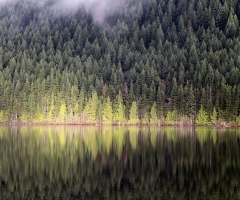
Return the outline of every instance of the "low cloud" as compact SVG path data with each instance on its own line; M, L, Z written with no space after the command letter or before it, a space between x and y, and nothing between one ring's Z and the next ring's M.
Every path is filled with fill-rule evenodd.
M91 12L96 22L100 23L104 22L105 19L108 15L113 13L119 10L129 0L39 0L23 0L27 3L30 2L37 6L51 5L50 9L56 10L60 10L65 12L72 12L76 11L79 7L84 7L90 12ZM0 0L0 6L7 6L10 4L16 3L19 1L24 1L22 0Z
M101 23L104 21L105 17L109 15L109 14L118 10L123 4L122 5L123 1L121 0L116 1L110 0L86 0L88 1L82 0L72 0L64 1L66 0L61 0L54 4L55 9L59 9L69 11L73 11L77 8L84 6L86 9L87 10L91 12L93 16L95 21Z

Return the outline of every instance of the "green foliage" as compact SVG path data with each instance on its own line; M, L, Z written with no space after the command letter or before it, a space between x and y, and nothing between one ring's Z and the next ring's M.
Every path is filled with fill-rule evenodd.
M51 106L49 111L48 112L48 116L47 121L51 123L55 121L53 114L54 110L54 108L55 107ZM25 119L25 116L22 118ZM24 115L26 115L25 113ZM22 120L21 119L21 121L22 121Z
M19 121L40 123L42 121L50 123L94 123L101 120L104 104L108 95L112 104L114 122L121 123L131 120L130 111L133 100L138 104L138 117L147 123L155 123L151 111L152 104L156 101L156 113L159 120L168 110L175 111L181 116L186 116L192 119L196 117L197 110L202 104L210 119L215 106L218 116L228 122L234 121L240 108L240 71L238 67L240 63L238 48L240 43L239 21L240 17L239 5L236 1L224 2L218 0L214 3L194 0L190 2L186 0L182 0L179 5L174 1L169 2L167 6L161 1L137 1L133 4L128 3L102 22L107 26L98 26L93 19L94 17L83 8L77 10L75 14L67 14L63 17L54 14L48 5L36 8L33 4L23 1L19 1L17 7L14 3L0 7L1 40L0 55L0 109L4 114L4 121ZM58 115L64 101L66 109L64 120ZM132 9L137 12L127 12ZM214 119L208 120L214 123Z
M212 113L212 114L210 118L211 118L211 123L214 124L217 122L217 112L215 106Z
M113 120L113 116L112 105L112 101L111 103L110 98L109 95L103 105L102 114L102 120L104 124L112 124Z
M157 124L158 122L157 113L156 106L156 102L154 102L154 104L152 106L150 114L150 124Z
M3 123L8 122L8 118L2 109L1 111L0 109L0 123Z
M115 102L114 100L114 105L113 118L115 123L124 123L126 121L125 118L125 108L123 104L123 101L121 92L119 90L119 93L116 97Z
M157 93L156 105L157 113L158 118L164 117L163 116L164 112L165 96L165 95L162 83L160 83Z
M197 117L195 121L196 124L201 125L206 125L210 123L207 113L203 108L202 105L198 113Z
M65 122L66 112L66 107L65 103L62 103L60 107L59 113L58 114L56 122L59 123L64 123Z
M167 115L164 121L165 124L172 124L176 123L177 119L177 111L175 110L173 111L169 111L168 110Z
M150 120L149 117L149 113L148 112L144 112L142 115L141 119L141 123L145 125L148 124L149 124Z
M36 123L44 123L45 121L45 117L41 110L39 106L37 106L34 118L33 117L33 122Z
M130 124L135 124L139 123L139 121L137 109L137 105L136 101L133 101L131 106L130 111L128 122Z
M91 98L90 98L86 104L85 108L84 109L85 121L88 123L95 123L97 119L97 115L98 103L98 96L95 90L92 94Z
M237 116L236 118L236 122L239 126L240 124L240 116Z
M29 121L29 117L27 113L23 112L21 116L20 117L21 122L25 123Z

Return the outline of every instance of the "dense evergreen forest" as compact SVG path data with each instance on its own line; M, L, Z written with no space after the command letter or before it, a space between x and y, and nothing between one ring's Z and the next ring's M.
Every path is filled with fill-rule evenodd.
M177 123L204 124L225 122L240 124L240 31L239 27L240 13L240 1L234 0L129 0L116 12L108 14L102 23L97 23L92 13L81 7L73 12L64 12L60 10L52 10L50 6L54 0L40 6L25 0L5 5L0 8L0 122L45 123L97 123L110 124L115 123L170 124Z

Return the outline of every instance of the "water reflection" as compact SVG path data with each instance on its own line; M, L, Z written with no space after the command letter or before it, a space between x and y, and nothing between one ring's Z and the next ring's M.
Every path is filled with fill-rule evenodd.
M155 127L86 127L66 126L48 127L41 126L37 127L0 127L0 199L104 199L226 199L240 199L240 129L213 129L201 127L195 128L181 128L167 127L159 129Z

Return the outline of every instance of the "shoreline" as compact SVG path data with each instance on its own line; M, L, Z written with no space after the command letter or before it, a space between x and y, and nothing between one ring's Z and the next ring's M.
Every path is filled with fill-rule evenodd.
M200 124L202 125L194 124L188 124L190 123L182 124L177 124L179 123L173 124L140 124L142 123L134 124L130 124L124 123L120 124L116 123L111 124L97 123L30 123L32 122L26 123L19 122L15 123L8 122L6 123L0 123L0 126L93 126L100 127L104 126L121 127L132 127L130 126L139 127L145 127L149 126L164 127L203 127L222 128L239 128L240 126L240 125L231 123L219 124Z

